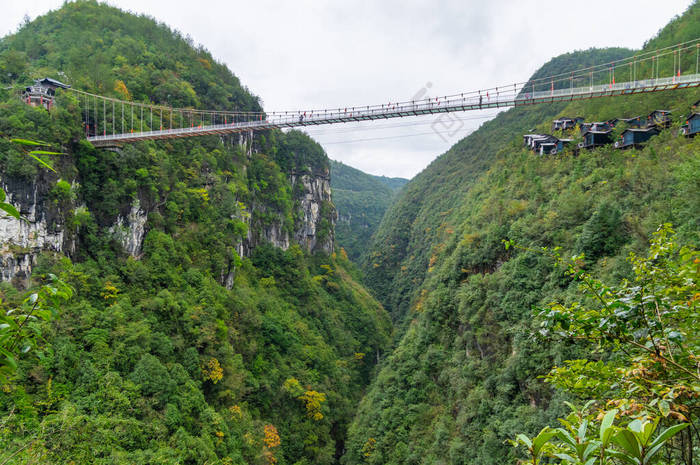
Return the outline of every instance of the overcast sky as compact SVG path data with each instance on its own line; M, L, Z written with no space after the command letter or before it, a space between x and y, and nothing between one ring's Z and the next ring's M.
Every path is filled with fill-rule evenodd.
M414 95L437 96L524 81L545 62L562 53L594 47L619 46L639 48L674 16L686 10L692 0L617 0L574 2L559 0L382 0L330 1L314 0L276 1L186 0L109 0L111 4L130 11L147 14L188 35L211 51L214 57L227 64L249 89L262 98L266 111L355 106L411 99ZM454 120L441 120L436 116L319 127L308 130L332 158L376 175L412 177L466 134L494 115L492 111L453 114ZM14 32L26 14L31 18L61 6L63 0L1 0L0 35Z

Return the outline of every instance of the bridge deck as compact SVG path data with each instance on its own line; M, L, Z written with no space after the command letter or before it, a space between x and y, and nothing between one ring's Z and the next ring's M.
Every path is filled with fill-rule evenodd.
M471 95L467 97L453 97L392 104L350 108L342 110L327 110L315 111L308 114L273 114L262 120L210 125L185 128L178 128L87 137L97 147L117 146L125 143L146 140L155 140L232 133L277 128L287 128L404 117L439 113L456 112L576 100L634 94L668 90L674 90L700 86L700 73L687 75L581 87L574 87L549 91L528 92L524 89L506 88L494 94Z

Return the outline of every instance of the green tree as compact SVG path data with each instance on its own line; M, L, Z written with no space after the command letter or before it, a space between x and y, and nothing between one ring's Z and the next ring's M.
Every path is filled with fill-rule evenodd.
M624 241L623 225L620 210L609 203L605 202L599 206L587 222L585 223L577 244L577 248L586 255L589 259L594 260L599 257L614 254L618 248Z
M24 75L24 74L28 68L28 60L26 55L24 52L13 50L9 50L0 56L0 80L8 80L13 81Z
M566 262L559 256L558 251L550 252L560 264L564 265L569 276L580 283L583 294L580 300L567 305L555 303L538 313L542 335L588 344L592 360L584 359L568 361L565 366L555 367L546 377L548 382L581 398L617 408L603 416L600 429L609 428L617 413L629 424L615 433L612 441L617 447L609 456L631 464L659 463L655 457L663 445L690 423L675 425L654 436L660 420L670 423L679 421L695 423L698 413L697 393L700 389L700 376L696 370L700 346L697 332L698 304L698 277L700 273L700 258L696 249L678 245L670 225L665 223L655 232L647 256L632 253L629 258L635 277L610 287L580 268L585 255L574 256ZM562 464L585 464L596 447L604 449L605 444L584 445L589 418L578 411L575 416L561 421L567 428L559 430L558 438L570 452L558 455ZM692 434L683 436L678 451L667 451L678 459L692 464L694 453ZM601 454L600 464L608 463ZM578 429L572 428L575 418Z

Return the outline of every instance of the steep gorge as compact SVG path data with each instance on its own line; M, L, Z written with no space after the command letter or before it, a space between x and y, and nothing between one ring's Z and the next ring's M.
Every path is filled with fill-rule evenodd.
M519 431L535 432L559 415L567 398L538 379L554 363L578 351L576 347L549 345L533 336L532 308L554 298L571 299L577 292L542 256L505 249L501 240L511 239L524 246L562 246L565 253L586 252L590 269L610 280L629 275L626 253L643 249L650 234L661 222L672 222L685 242L698 244L700 191L700 140L676 137L679 120L699 96L693 91L507 110L443 154L396 195L357 173L345 173L359 184L345 184L345 208L367 208L360 223L336 213L329 160L320 146L299 131L133 144L116 151L98 150L85 142L75 99L64 92L51 113L24 105L10 92L0 89L0 177L4 191L29 222L0 218L2 300L8 307L22 300L17 288L40 286L52 272L74 287L76 295L52 322L40 326L46 342L37 355L23 360L14 379L0 391L0 458L22 463L106 463L453 464L477 465L511 463L517 456L503 442ZM0 42L0 75L15 84L47 74L84 89L139 101L208 108L261 110L259 100L205 50L155 21L91 1L77 1L37 19ZM674 109L674 125L640 149L617 151L611 147L541 158L522 148L520 136L532 128L546 132L553 117L579 115L594 120L644 113L657 108ZM629 56L630 49L606 49L572 53L551 60L534 75L539 76ZM700 35L700 9L697 2L645 46L651 49ZM42 168L8 140L11 136L45 141L67 155L53 158L56 175ZM341 234L363 266L364 278L343 253L334 253ZM377 202L377 195L392 195L391 202ZM373 236L369 250L358 247Z
M382 176L373 176L339 162L331 160L331 184L334 204L338 211L338 220L335 228L338 245L344 249L351 260L357 263L378 227L383 215L398 193L408 180L401 178L390 178Z

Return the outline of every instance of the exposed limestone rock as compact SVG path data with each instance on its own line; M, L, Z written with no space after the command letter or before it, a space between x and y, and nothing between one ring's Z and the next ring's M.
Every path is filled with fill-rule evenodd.
M253 147L254 141L253 132L251 129L250 131L240 132L238 135L238 144L246 155L250 158L253 154Z
M289 248L290 243L289 234L285 231L283 231L281 225L278 223L274 223L270 225L265 227L262 232L264 238L270 243L276 247L286 250Z
M334 227L337 217L337 213L331 201L330 178L326 175L298 174L290 174L290 180L293 191L299 193L295 201L299 202L300 218L295 225L293 233L285 231L282 218L269 224L261 224L255 221L255 216L265 211L265 206L253 204L251 209L253 220L247 221L249 226L247 237L235 247L240 257L248 257L252 249L261 243L266 242L287 251L293 241L309 252L324 252L329 254L333 252L334 244Z
M265 207L253 204L251 209L253 220L246 220L248 227L247 237L237 246L237 251L241 257L246 257L250 256L250 252L258 245L262 243L269 243L276 247L286 250L290 247L290 238L288 232L283 229L282 223L282 219L269 224L262 224L254 220L256 214L261 213L265 211Z
M0 280L5 281L12 281L19 286L24 288L28 287L32 269L35 263L36 257L36 253L20 253L3 250L0 254Z
M292 174L290 178L293 187L300 183L303 188L300 200L302 212L302 219L294 233L294 240L307 250L311 252L320 251L331 254L334 247L334 226L337 219L337 213L331 202L331 193L330 180L328 176L304 174L300 175Z
M147 212L141 209L140 201L137 198L132 204L129 212L126 217L118 216L114 225L109 228L109 232L120 242L125 252L134 257L139 257L141 252L145 235L145 227L148 217Z
M17 180L3 180L2 187L7 194L6 202L10 203L17 208L24 220L18 220L3 214L0 218L0 278L4 281L19 280L21 284L26 285L31 274L31 268L36 262L36 258L40 252L45 250L57 252L63 252L64 230L55 212L51 211L45 207L46 191L40 191L38 182L24 182Z

